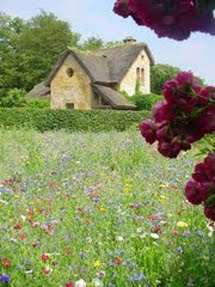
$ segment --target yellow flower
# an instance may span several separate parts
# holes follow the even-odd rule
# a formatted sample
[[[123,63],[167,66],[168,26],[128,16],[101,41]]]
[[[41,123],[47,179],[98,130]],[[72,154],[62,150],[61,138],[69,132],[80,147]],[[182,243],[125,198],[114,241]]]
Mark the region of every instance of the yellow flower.
[[[97,268],[101,267],[102,264],[100,260],[96,260],[94,263],[94,267]]]
[[[166,201],[166,197],[164,195],[160,195],[158,199],[158,200],[160,203],[164,203]]]
[[[162,188],[167,188],[167,185],[163,184],[160,184],[159,187]]]
[[[102,207],[100,207],[100,211],[102,212],[106,212],[106,208]]]
[[[186,222],[180,221],[177,223],[177,227],[182,227],[183,228],[188,227],[188,224]]]

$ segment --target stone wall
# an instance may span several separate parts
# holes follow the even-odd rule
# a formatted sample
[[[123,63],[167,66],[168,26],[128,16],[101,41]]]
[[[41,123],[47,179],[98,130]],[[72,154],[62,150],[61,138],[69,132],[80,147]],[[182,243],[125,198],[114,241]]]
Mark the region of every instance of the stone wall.
[[[135,93],[135,89],[137,81],[137,79],[139,79],[139,83],[140,91],[145,94],[151,93],[150,92],[150,61],[147,54],[144,50],[142,50],[136,59],[123,79],[120,84],[119,89],[121,91],[125,91],[131,96]]]
[[[50,98],[51,102],[51,108],[60,109],[73,108],[74,105],[74,109],[87,110],[91,109],[91,92],[90,79],[86,73],[75,59],[70,55],[68,55],[63,64],[58,71],[55,76],[51,83],[51,94]]]

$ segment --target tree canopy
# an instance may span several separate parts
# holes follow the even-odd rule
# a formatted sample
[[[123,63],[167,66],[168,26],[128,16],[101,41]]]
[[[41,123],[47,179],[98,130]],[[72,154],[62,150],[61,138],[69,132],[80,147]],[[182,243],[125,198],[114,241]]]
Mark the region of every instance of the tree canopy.
[[[69,23],[58,19],[54,14],[42,11],[39,14],[27,21],[17,17],[12,17],[4,13],[0,13],[0,105],[2,97],[7,96],[9,91],[15,89],[19,89],[27,91],[31,90],[34,85],[45,79],[63,51],[70,47],[82,50],[89,50],[98,49],[104,47],[113,47],[123,45],[123,42],[109,42],[105,43],[101,38],[92,36],[81,43],[81,35],[73,31]],[[151,74],[151,87],[152,93],[159,94],[165,81],[171,79],[179,72],[178,68],[168,65],[159,64],[152,67]]]
[[[164,84],[166,81],[171,79],[175,77],[178,72],[180,72],[180,69],[176,67],[170,65],[164,64],[157,64],[151,67],[151,89],[152,93],[154,93],[160,95]]]

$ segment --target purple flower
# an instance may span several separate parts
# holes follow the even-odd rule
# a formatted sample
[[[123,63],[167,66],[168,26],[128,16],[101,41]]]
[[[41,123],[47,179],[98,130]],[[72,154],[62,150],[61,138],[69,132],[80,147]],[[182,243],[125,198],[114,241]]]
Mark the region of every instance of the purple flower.
[[[0,277],[0,282],[7,283],[9,283],[10,279],[10,275],[6,274],[2,274]]]
[[[183,236],[188,237],[190,236],[190,231],[186,230],[188,231],[184,231]]]

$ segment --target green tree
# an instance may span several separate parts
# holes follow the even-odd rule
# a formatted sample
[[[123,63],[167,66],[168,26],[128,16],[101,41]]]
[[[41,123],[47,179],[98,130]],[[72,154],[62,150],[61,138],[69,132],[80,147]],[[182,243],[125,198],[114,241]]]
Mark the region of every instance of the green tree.
[[[104,43],[102,39],[101,38],[97,38],[93,36],[91,37],[90,37],[85,41],[81,47],[81,49],[86,50],[93,50],[101,48],[104,46]]]
[[[167,80],[170,80],[175,77],[178,72],[180,72],[180,69],[176,67],[170,65],[164,64],[157,64],[151,67],[151,92],[155,94],[161,94],[162,89],[164,84]]]
[[[26,93],[25,90],[21,89],[14,88],[16,89],[9,90],[3,98],[1,99],[0,106],[9,108],[16,107],[25,107],[27,103]]]
[[[24,30],[18,42],[18,46],[21,52],[20,59],[23,65],[23,76],[25,79],[25,83],[24,88],[29,91],[34,85],[44,79],[58,59],[60,54],[70,46],[78,46],[78,42],[80,39],[80,35],[76,33],[71,31],[70,25],[66,22],[58,19],[54,14],[42,11],[40,14],[34,17],[29,21],[27,26]]]
[[[20,88],[23,86],[24,81],[22,75],[20,60],[20,52],[18,48],[17,43],[22,33],[26,26],[26,23],[21,19],[17,17],[13,18],[5,13],[0,13],[0,99],[6,95],[7,91],[15,87]]]
[[[80,35],[72,31],[70,26],[67,22],[59,20],[54,14],[43,12],[26,22],[20,18],[16,17],[14,18],[4,13],[0,13],[0,99],[6,95],[8,91],[15,88],[29,90],[36,84],[45,78],[58,59],[60,54],[70,46],[78,46]]]

